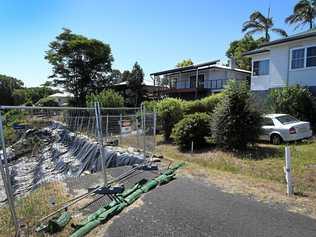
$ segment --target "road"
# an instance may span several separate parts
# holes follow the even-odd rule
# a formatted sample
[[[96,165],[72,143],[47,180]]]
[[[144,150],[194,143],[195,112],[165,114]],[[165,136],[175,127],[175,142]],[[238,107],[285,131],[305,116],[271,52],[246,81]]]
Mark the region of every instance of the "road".
[[[200,180],[181,176],[167,185],[162,186],[144,195],[138,205],[130,211],[121,213],[119,217],[114,218],[106,229],[105,237],[157,237],[207,237],[298,237],[311,237],[316,236],[316,220],[298,214],[290,213],[280,206],[273,206],[261,203],[242,196],[225,193],[211,185]]]

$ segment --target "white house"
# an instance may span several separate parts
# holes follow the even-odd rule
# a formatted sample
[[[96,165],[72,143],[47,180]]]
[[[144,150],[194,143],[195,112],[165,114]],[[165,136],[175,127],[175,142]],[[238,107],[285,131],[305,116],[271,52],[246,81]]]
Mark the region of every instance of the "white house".
[[[224,66],[220,64],[218,59],[214,61],[208,62],[194,65],[180,68],[171,69],[163,71],[152,73],[150,75],[153,79],[154,85],[158,85],[160,89],[164,89],[160,93],[167,96],[188,99],[200,98],[206,96],[210,94],[219,92],[223,90],[224,86],[228,80],[245,80],[250,79],[251,72],[245,70],[239,69],[235,67],[234,62],[229,66]]]
[[[58,106],[67,106],[70,99],[74,97],[74,95],[72,93],[66,92],[65,91],[61,93],[56,93],[49,96],[47,97],[52,98],[60,105]]]
[[[288,37],[263,44],[260,48],[244,53],[244,56],[248,56],[252,58],[251,90],[260,93],[265,94],[272,88],[284,87],[298,84],[299,85],[308,87],[314,95],[316,92],[316,30],[313,30],[298,34]]]

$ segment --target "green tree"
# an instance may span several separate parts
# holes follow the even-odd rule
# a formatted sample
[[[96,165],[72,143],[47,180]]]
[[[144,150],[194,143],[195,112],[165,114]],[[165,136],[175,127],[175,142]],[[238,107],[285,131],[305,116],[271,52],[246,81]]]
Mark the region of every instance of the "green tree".
[[[120,70],[116,69],[113,69],[110,74],[109,77],[110,77],[110,81],[114,84],[122,82],[122,72],[121,74]]]
[[[22,89],[15,89],[13,92],[12,97],[13,95],[14,105],[21,105],[26,103],[27,101],[28,103],[28,94],[26,89],[24,88]]]
[[[243,23],[242,30],[242,32],[247,32],[246,35],[252,35],[256,33],[262,33],[264,34],[264,38],[266,41],[270,41],[270,32],[273,32],[284,37],[287,37],[287,32],[282,29],[273,27],[274,25],[272,17],[271,18],[268,13],[268,17],[266,17],[260,12],[258,11],[254,11],[250,16],[249,20]]]
[[[143,83],[144,78],[144,74],[143,70],[140,65],[136,62],[133,67],[131,71],[127,80],[128,90],[128,104],[135,106],[139,106],[142,101],[144,96]]]
[[[23,87],[23,82],[15,78],[0,74],[0,105],[13,105],[14,103],[13,93],[15,89],[19,89]]]
[[[296,24],[295,30],[296,29],[301,26],[306,26],[304,25],[308,24],[310,30],[313,29],[314,25],[314,20],[316,16],[316,0],[301,0],[294,6],[293,10],[293,14],[292,14],[285,19],[285,22],[292,25]]]
[[[176,67],[179,68],[193,65],[193,61],[190,59],[183,59],[183,60],[178,63],[177,63]]]
[[[251,65],[251,58],[243,56],[243,52],[244,53],[248,51],[253,50],[257,48],[264,42],[264,38],[259,38],[261,39],[256,40],[251,36],[245,35],[242,39],[238,40],[232,41],[229,48],[226,52],[226,56],[229,58],[234,58],[237,66],[242,69],[247,70],[251,70],[252,66]]]
[[[53,74],[49,77],[54,79],[54,84],[62,86],[69,92],[73,93],[75,102],[79,106],[85,106],[87,94],[101,91],[110,84],[108,74],[111,70],[113,59],[110,46],[96,39],[89,39],[81,35],[75,34],[68,29],[63,29],[62,33],[55,38],[57,39],[49,44],[49,49],[46,53],[45,57],[52,66]]]
[[[107,89],[109,90],[104,90],[100,93],[96,95],[88,95],[87,98],[87,104],[93,106],[93,103],[97,101],[99,102],[102,107],[112,108],[115,107],[123,107],[124,105],[124,98],[117,92],[111,89]]]
[[[249,91],[247,83],[234,81],[230,81],[224,91],[224,95],[220,103],[216,107],[212,116],[211,128],[212,130],[212,136],[215,143],[225,148],[242,150],[246,149],[248,144],[254,144],[260,133],[261,127],[261,114],[253,105],[254,103],[251,99],[251,94]]]
[[[301,120],[305,121],[309,121],[316,131],[316,102],[315,97],[313,97],[310,91],[306,88],[297,85],[283,88],[272,89],[267,99],[267,106],[272,112],[279,113],[284,113],[289,114]]]
[[[182,119],[183,115],[183,111],[182,100],[177,99],[173,98],[167,98],[160,101],[159,102],[157,106],[158,113],[158,117],[161,122],[165,140],[170,140],[170,136],[173,128],[175,124],[179,122]]]

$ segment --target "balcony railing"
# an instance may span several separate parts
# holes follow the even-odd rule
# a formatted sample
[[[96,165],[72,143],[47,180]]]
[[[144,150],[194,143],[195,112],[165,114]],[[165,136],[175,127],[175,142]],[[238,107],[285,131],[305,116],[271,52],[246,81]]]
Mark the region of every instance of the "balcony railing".
[[[223,89],[227,82],[227,79],[217,79],[215,80],[207,80],[201,81],[198,83],[198,87],[199,89],[214,90],[218,90]],[[196,88],[195,83],[193,83],[189,81],[180,81],[182,82],[173,83],[175,84],[171,85],[170,89],[176,90],[179,89],[194,89]]]

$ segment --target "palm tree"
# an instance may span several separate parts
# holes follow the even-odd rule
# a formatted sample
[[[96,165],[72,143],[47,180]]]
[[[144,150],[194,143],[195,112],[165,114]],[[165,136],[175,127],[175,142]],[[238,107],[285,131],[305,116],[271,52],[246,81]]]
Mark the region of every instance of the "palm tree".
[[[309,24],[309,29],[311,30],[314,26],[314,20],[316,16],[316,0],[301,0],[294,6],[293,13],[293,14],[289,16],[285,19],[285,22],[289,24],[296,24],[298,25],[294,28],[296,29],[300,26],[304,26],[305,24]]]
[[[277,28],[273,28],[273,23],[272,16],[271,18],[268,13],[268,17],[266,17],[260,12],[258,11],[255,11],[250,15],[250,19],[244,23],[242,28],[242,32],[247,32],[246,36],[247,35],[252,35],[259,32],[264,33],[264,37],[266,41],[270,41],[270,32],[273,32],[278,34],[284,37],[287,37],[287,33],[283,29]]]

